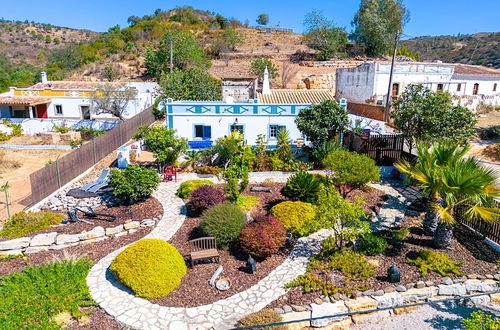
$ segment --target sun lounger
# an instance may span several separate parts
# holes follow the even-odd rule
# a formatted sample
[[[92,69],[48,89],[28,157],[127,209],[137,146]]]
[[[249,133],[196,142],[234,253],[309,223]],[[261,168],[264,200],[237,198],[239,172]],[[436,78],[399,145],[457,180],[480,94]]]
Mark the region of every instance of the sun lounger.
[[[88,211],[83,210],[79,208],[75,208],[75,209],[74,213],[79,212],[83,213],[86,217],[93,218],[109,218],[105,220],[112,221],[116,220],[116,216],[114,215],[100,213],[96,213],[91,207],[87,207]]]
[[[86,184],[79,188],[82,190],[87,191],[88,191],[93,187],[99,184],[101,184],[106,180],[107,180],[109,175],[109,171],[107,168],[106,170],[102,170],[101,174],[97,180],[93,182]]]
[[[101,183],[95,185],[91,187],[88,191],[93,193],[97,193],[97,191],[109,185],[109,181],[108,177],[106,180]]]
[[[68,211],[69,221],[70,222],[78,222],[76,221],[83,222],[89,224],[93,224],[92,222],[82,219],[78,218],[76,211],[76,210],[72,211]]]

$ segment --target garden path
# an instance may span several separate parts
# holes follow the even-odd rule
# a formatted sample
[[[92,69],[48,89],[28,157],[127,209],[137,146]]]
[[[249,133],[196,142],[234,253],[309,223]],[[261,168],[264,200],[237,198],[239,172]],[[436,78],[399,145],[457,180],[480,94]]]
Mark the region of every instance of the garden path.
[[[376,230],[376,231],[393,228],[399,224],[404,218],[405,213],[408,207],[413,201],[421,196],[417,190],[409,186],[405,185],[403,181],[399,180],[383,180],[377,183],[370,184],[371,187],[378,189],[384,192],[388,195],[388,198],[376,214],[376,216],[371,225],[372,230]]]

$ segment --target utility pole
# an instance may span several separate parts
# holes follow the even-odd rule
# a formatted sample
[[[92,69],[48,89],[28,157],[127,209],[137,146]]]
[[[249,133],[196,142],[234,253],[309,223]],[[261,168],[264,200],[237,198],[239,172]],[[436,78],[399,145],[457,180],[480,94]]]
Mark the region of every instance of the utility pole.
[[[170,73],[174,72],[173,71],[173,40],[174,39],[170,38],[170,67]]]
[[[393,75],[395,60],[400,33],[396,31],[394,43],[394,47],[392,57],[390,72],[388,88],[385,110],[384,115],[384,121],[386,122],[389,120],[392,97],[392,85]]]

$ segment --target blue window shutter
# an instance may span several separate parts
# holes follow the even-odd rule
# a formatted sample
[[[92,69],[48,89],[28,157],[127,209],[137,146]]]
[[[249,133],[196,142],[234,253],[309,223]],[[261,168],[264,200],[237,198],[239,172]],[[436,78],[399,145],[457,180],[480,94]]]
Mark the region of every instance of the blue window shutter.
[[[211,137],[211,126],[203,126],[203,137],[206,138],[210,139]]]

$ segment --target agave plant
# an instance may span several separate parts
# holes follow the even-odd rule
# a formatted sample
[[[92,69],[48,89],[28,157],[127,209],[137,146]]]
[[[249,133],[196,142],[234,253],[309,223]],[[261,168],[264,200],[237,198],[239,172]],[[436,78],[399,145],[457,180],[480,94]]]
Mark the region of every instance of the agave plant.
[[[298,172],[289,178],[286,185],[282,189],[281,193],[285,196],[295,200],[312,203],[316,202],[321,183],[319,179],[315,176],[307,172],[301,172]]]
[[[443,203],[438,192],[439,188],[442,183],[441,179],[443,168],[449,163],[462,158],[469,150],[469,146],[460,146],[447,142],[434,143],[430,146],[422,142],[416,142],[418,159],[414,164],[407,161],[401,161],[395,165],[401,173],[407,174],[410,180],[416,181],[420,189],[427,197],[427,208],[423,224],[423,230],[429,234],[433,234],[437,227],[439,220],[438,214],[433,206],[434,205]]]

